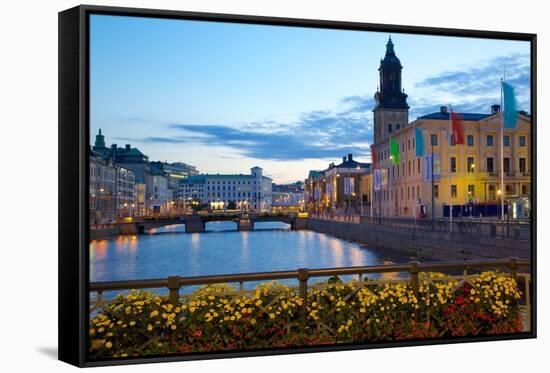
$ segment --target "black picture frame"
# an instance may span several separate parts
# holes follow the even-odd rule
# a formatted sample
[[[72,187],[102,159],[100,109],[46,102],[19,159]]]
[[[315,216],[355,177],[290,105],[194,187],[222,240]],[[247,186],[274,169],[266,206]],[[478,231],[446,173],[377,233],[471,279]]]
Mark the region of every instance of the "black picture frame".
[[[536,103],[537,77],[536,63],[537,57],[536,34],[377,24],[337,21],[271,17],[116,7],[81,5],[59,13],[59,165],[59,244],[58,249],[59,275],[59,360],[81,367],[221,358],[287,354],[377,348],[535,338],[537,329],[536,306],[537,302],[536,285],[537,264],[536,255],[537,206],[536,181],[537,164],[536,153],[537,107]],[[89,18],[90,14],[96,14],[255,24],[400,33],[529,41],[531,46],[531,140],[532,180],[531,186],[532,206],[531,252],[533,288],[531,313],[532,327],[531,332],[478,337],[429,339],[385,343],[350,344],[282,349],[191,354],[172,356],[150,356],[97,361],[92,361],[87,357],[88,305],[88,265],[89,235],[88,192],[89,178],[88,159],[90,134],[89,129]]]

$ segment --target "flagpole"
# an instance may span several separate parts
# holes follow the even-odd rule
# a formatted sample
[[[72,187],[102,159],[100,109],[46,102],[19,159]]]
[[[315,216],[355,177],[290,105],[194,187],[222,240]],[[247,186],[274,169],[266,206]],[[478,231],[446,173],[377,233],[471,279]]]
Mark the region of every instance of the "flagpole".
[[[450,192],[450,208],[449,212],[450,218],[450,231],[452,234],[453,228],[453,205],[452,200],[453,196],[452,195],[452,164],[451,160],[452,160],[451,152],[453,140],[452,121],[452,108],[450,104],[449,107],[449,116],[450,136],[448,136],[449,142],[448,141],[449,163],[449,170]]]
[[[389,183],[390,201],[388,213],[388,217],[390,217],[391,219],[392,213],[393,200],[392,185],[392,180],[393,162],[392,145],[391,138],[392,140],[391,134],[389,139],[390,157],[390,168],[388,171],[389,177],[388,175]]]
[[[503,79],[501,79],[501,115],[500,138],[501,149],[500,160],[500,188],[501,194],[500,192],[501,204],[501,221],[504,221],[504,193],[505,189],[504,184],[504,145],[503,141],[504,131],[504,114],[503,107],[504,109],[503,94]]]
[[[416,159],[416,149],[418,145],[416,139],[416,124],[417,123],[413,122],[413,132],[412,130],[413,135],[414,147],[413,152],[414,150],[413,165],[413,173],[412,177],[413,181],[412,185],[413,191],[412,195],[413,197],[413,216],[415,228],[416,226],[416,215],[417,203],[416,182],[416,171],[414,162]]]

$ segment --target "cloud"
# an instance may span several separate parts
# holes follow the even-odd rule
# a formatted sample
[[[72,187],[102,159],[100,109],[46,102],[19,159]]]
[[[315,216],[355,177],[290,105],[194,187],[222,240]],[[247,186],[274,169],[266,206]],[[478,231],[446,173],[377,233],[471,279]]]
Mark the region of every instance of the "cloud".
[[[369,145],[372,140],[372,110],[374,103],[373,99],[365,98],[358,96],[352,96],[342,99],[337,110],[314,111],[302,113],[296,121],[284,123],[271,120],[251,122],[243,125],[238,128],[234,125],[224,124],[206,124],[172,123],[167,125],[170,129],[180,131],[181,135],[166,137],[155,136],[142,138],[137,141],[146,143],[173,144],[179,143],[198,144],[206,146],[229,147],[235,149],[244,156],[257,159],[285,161],[312,159],[323,159],[334,161],[349,153],[353,153],[357,157],[367,157],[370,153]]]
[[[410,100],[411,112],[411,119],[437,110],[440,105],[452,104],[456,111],[488,113],[491,105],[500,103],[500,80],[506,70],[506,81],[515,87],[519,109],[529,111],[530,105],[530,55],[517,53],[509,55],[496,57],[459,70],[442,72],[427,78],[419,82],[413,87]]]
[[[358,158],[371,156],[369,147],[373,136],[373,110],[375,103],[370,92],[368,96],[353,95],[342,98],[335,109],[313,111],[302,113],[296,120],[289,122],[280,122],[272,120],[256,121],[243,124],[238,127],[232,123],[203,124],[183,123],[171,123],[167,125],[171,130],[176,130],[179,135],[168,137],[148,137],[137,140],[146,143],[171,144],[199,144],[204,146],[229,147],[246,157],[264,160],[291,161],[310,159],[324,159],[328,161],[337,161],[345,154],[352,153]],[[491,105],[500,102],[500,79],[505,65],[507,81],[516,88],[520,109],[528,110],[530,94],[530,59],[528,54],[514,54],[499,57],[467,67],[461,70],[447,71],[430,76],[415,84],[409,92],[410,121],[420,116],[439,111],[439,106],[452,104],[455,111],[479,113],[489,113]]]

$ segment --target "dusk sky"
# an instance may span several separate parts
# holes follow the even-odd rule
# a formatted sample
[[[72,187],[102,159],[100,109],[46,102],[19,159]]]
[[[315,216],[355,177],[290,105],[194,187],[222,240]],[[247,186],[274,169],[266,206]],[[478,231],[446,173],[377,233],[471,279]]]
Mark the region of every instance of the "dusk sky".
[[[372,140],[374,96],[379,81],[378,69],[389,34],[383,33],[126,17],[92,15],[90,24],[91,112],[92,140],[100,127],[108,143],[131,144],[154,160],[180,161],[197,166],[202,173],[249,173],[250,166],[260,166],[277,184],[305,179],[309,169],[325,169],[330,162],[340,163],[342,155],[352,152],[359,161],[370,161],[369,146]],[[526,42],[401,34],[392,33],[395,50],[403,66],[403,86],[409,97],[410,119],[439,110],[440,105],[452,104],[455,111],[488,113],[491,104],[500,103],[500,79],[505,68],[507,81],[516,88],[520,110],[529,111],[530,45]]]

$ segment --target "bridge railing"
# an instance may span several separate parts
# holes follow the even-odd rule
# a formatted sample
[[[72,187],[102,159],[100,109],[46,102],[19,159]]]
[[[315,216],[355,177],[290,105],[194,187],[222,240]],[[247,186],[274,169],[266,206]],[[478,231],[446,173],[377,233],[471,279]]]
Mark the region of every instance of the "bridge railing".
[[[155,289],[164,288],[168,290],[167,298],[173,304],[177,304],[182,296],[180,292],[182,287],[189,286],[230,283],[239,283],[239,292],[245,292],[244,282],[254,282],[295,279],[299,285],[295,288],[302,301],[302,312],[306,314],[308,288],[317,285],[309,283],[311,279],[324,277],[357,275],[361,284],[374,285],[381,281],[373,281],[363,282],[363,276],[370,274],[406,273],[409,277],[386,282],[409,282],[414,292],[418,294],[419,290],[419,272],[460,272],[460,275],[449,275],[453,278],[466,279],[472,274],[484,270],[501,270],[507,272],[522,285],[523,298],[522,302],[528,325],[530,325],[530,306],[531,292],[530,261],[516,258],[508,258],[506,259],[457,261],[420,263],[415,261],[404,264],[383,265],[339,268],[317,269],[300,268],[296,270],[268,272],[187,277],[171,276],[167,278],[125,281],[93,282],[89,284],[89,292],[98,294],[95,298],[90,300],[90,312],[100,309],[113,300],[104,300],[103,293],[109,291],[118,291],[144,289]],[[528,270],[520,273],[520,269]]]

